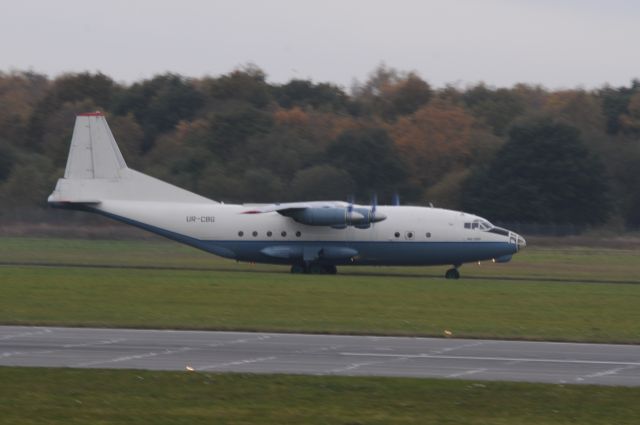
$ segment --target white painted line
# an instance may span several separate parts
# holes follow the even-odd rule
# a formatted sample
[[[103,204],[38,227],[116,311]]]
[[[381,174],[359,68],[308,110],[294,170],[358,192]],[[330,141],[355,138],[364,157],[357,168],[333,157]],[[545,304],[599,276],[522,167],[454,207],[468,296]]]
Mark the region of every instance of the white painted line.
[[[235,340],[218,342],[216,343],[208,344],[207,347],[221,347],[229,345],[237,344],[241,344],[249,342],[254,342],[266,340],[271,338],[271,336],[266,335],[262,335],[256,338],[244,338]]]
[[[66,350],[60,349],[52,349],[50,350],[38,350],[26,351],[4,352],[0,353],[0,358],[4,358],[21,355],[28,356],[35,356],[40,355],[58,353]],[[64,348],[74,348],[81,347],[98,346],[110,344],[113,344],[127,340],[125,339],[115,339],[117,340],[98,341],[98,342],[82,344],[69,344],[61,346]]]
[[[49,329],[44,328],[38,331],[22,332],[23,333],[5,335],[0,337],[0,340],[7,340],[16,338],[33,336],[51,333],[52,331]]]
[[[94,342],[77,344],[68,344],[62,345],[62,348],[78,348],[94,346],[108,345],[126,341],[125,337],[119,339],[114,339]],[[62,350],[57,350],[60,351]]]
[[[471,375],[484,372],[488,370],[489,369],[484,368],[480,368],[480,369],[469,370],[457,373],[452,373],[454,374],[447,375],[447,378],[452,378]]]
[[[366,366],[381,363],[383,362],[364,362],[362,363],[354,363],[344,367],[340,368],[333,369],[328,371],[327,373],[339,373],[346,372],[352,370],[354,370],[363,366]]]
[[[637,366],[635,366],[631,365],[612,369],[587,375],[581,376],[577,378],[576,377],[576,381],[582,381],[586,379],[592,378],[596,378],[611,375],[616,375],[618,372],[636,367]]]
[[[112,359],[96,361],[75,364],[71,367],[83,367],[96,365],[101,364],[115,363],[141,359],[159,356],[164,355],[169,355],[189,351],[195,349],[188,347],[184,347],[176,350],[166,350],[159,352],[152,352],[129,356],[124,356]]]
[[[59,350],[39,350],[34,351],[24,351],[6,352],[0,353],[0,358],[6,358],[14,356],[34,356],[54,353],[57,351],[61,351]]]
[[[429,353],[433,354],[442,354],[454,351],[465,348],[468,348],[480,346],[484,344],[484,342],[472,342],[474,343],[470,343],[457,346],[453,347],[449,347],[438,350],[434,350]]]
[[[522,362],[553,363],[584,364],[617,365],[640,366],[640,362],[608,361],[587,360],[565,359],[526,358],[493,357],[471,356],[438,355],[426,354],[400,354],[372,353],[343,352],[339,355],[350,356],[373,357],[398,357],[410,359],[416,358],[435,359],[462,360],[485,360],[489,361]]]
[[[269,356],[271,357],[266,357],[250,359],[230,362],[216,364],[199,367],[196,368],[196,370],[201,371],[213,369],[218,368],[222,368],[231,366],[235,366],[249,364],[262,362],[276,359],[276,356]]]

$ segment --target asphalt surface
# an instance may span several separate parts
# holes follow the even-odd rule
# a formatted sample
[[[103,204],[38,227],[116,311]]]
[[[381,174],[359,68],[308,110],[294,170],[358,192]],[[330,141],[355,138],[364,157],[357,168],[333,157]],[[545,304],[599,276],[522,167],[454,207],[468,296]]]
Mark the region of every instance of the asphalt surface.
[[[319,335],[225,332],[111,329],[0,326],[0,365],[15,366],[133,369],[260,373],[282,373],[324,375],[422,377],[483,380],[522,381],[556,383],[640,386],[640,346],[592,344],[425,338]]]

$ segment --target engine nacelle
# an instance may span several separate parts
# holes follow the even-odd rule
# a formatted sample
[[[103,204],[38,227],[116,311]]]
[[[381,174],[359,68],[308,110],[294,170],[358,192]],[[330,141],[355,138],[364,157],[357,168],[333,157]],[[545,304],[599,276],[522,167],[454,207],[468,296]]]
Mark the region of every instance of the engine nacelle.
[[[280,213],[289,217],[300,223],[313,226],[345,226],[350,225],[356,222],[361,222],[365,217],[360,213],[353,211],[349,212],[346,208],[306,208],[302,209],[298,209],[282,211]]]
[[[321,207],[319,208],[307,208],[291,209],[279,211],[280,214],[287,216],[300,223],[313,226],[330,226],[336,228],[344,228],[347,226],[356,226],[360,228],[367,228],[371,223],[381,221],[387,218],[385,215],[380,213],[374,213],[370,210],[365,208],[354,208],[350,210],[347,208],[327,208]]]

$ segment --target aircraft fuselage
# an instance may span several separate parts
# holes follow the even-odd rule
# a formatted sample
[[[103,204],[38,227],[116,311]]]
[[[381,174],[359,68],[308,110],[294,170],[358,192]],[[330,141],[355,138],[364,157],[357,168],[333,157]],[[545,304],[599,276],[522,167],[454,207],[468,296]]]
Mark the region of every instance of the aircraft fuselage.
[[[276,212],[260,214],[245,214],[251,208],[245,205],[130,201],[106,201],[94,206],[84,208],[224,257],[241,261],[280,264],[315,261],[328,264],[381,265],[458,265],[469,262],[504,259],[518,251],[524,244],[524,240],[513,232],[501,229],[499,233],[464,225],[484,220],[475,215],[445,209],[409,206],[377,206],[378,210],[387,216],[385,220],[362,230],[351,225],[341,229],[322,226],[312,226],[299,223]]]

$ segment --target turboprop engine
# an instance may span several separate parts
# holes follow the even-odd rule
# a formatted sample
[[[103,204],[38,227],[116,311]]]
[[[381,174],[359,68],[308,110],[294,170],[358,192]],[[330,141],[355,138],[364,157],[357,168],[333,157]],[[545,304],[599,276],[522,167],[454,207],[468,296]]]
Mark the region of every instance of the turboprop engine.
[[[287,216],[300,223],[313,226],[331,226],[337,228],[343,228],[347,226],[354,226],[362,228],[366,228],[372,223],[381,221],[387,219],[384,214],[373,212],[365,208],[321,208],[304,208],[279,211],[280,214]]]

